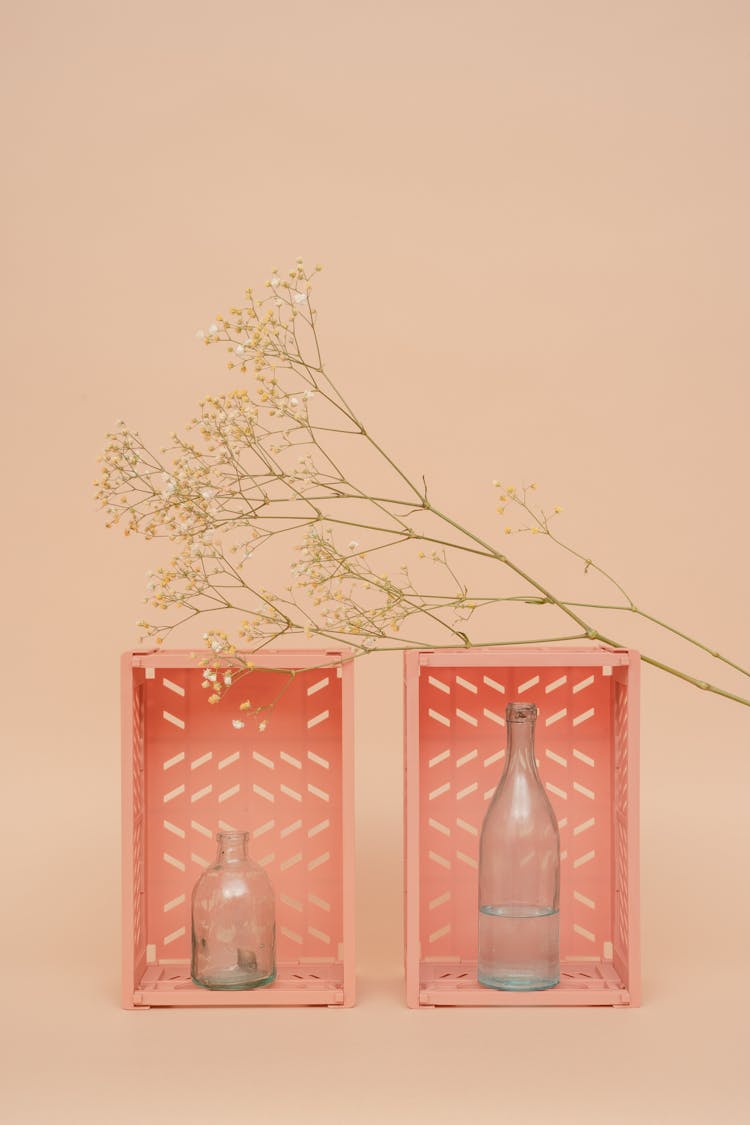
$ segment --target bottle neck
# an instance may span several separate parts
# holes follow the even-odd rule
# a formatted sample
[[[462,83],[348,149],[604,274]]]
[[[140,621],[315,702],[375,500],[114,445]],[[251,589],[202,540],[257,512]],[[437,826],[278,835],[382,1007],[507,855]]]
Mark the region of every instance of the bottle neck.
[[[219,832],[217,836],[217,863],[223,864],[246,861],[248,857],[248,842],[249,834],[245,832]]]
[[[508,721],[507,726],[507,746],[509,767],[516,765],[536,771],[535,752],[535,719],[526,719],[518,721]]]

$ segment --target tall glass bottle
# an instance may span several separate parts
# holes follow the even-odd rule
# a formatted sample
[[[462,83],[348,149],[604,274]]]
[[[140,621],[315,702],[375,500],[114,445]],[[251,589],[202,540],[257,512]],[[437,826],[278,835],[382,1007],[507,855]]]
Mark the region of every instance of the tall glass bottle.
[[[507,753],[504,771],[486,814],[481,832],[479,867],[479,926],[478,983],[497,989],[520,991],[550,988],[559,983],[559,831],[556,817],[537,771],[534,742],[537,708],[533,704],[510,702],[506,708]]]
[[[271,984],[275,978],[275,916],[273,888],[265,871],[247,855],[249,832],[217,832],[218,851],[214,864],[203,872],[192,891],[192,951],[191,976],[195,983],[210,989],[245,990]]]

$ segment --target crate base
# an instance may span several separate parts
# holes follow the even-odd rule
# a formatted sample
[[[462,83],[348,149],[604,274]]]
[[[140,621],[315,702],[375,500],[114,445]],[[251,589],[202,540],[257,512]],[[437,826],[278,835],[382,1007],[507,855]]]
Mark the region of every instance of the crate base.
[[[452,962],[426,962],[421,965],[420,974],[419,1006],[500,1006],[525,1007],[582,1005],[622,1006],[630,1004],[630,996],[612,962],[608,961],[562,961],[560,984],[550,989],[525,992],[496,990],[477,984],[477,962],[456,961]]]
[[[343,965],[339,963],[303,963],[278,964],[276,979],[272,985],[254,990],[209,990],[196,985],[190,977],[188,964],[154,964],[148,966],[134,995],[135,1007],[218,1006],[227,1007],[317,1005],[344,1006]]]

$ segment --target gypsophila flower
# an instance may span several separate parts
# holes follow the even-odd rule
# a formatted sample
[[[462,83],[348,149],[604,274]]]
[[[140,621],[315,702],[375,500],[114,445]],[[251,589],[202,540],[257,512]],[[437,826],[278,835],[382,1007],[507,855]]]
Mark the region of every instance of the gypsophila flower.
[[[313,275],[299,258],[284,280],[275,268],[262,298],[248,288],[245,301],[195,333],[198,340],[227,349],[229,365],[243,376],[242,386],[205,395],[182,435],[174,432],[156,453],[120,419],[107,437],[94,487],[108,527],[171,544],[172,557],[146,576],[146,600],[151,608],[170,615],[165,627],[140,619],[141,638],[159,646],[172,631],[204,612],[238,618],[227,633],[215,627],[203,633],[202,682],[211,703],[235,699],[238,681],[252,670],[246,654],[302,636],[347,644],[355,657],[381,648],[471,645],[466,622],[507,602],[552,609],[566,625],[547,640],[593,640],[620,647],[620,641],[597,632],[592,614],[601,609],[627,609],[630,616],[644,616],[618,583],[584,553],[567,546],[550,528],[561,507],[544,510],[536,501],[536,483],[517,487],[494,480],[496,514],[503,517],[504,532],[542,536],[615,591],[616,605],[598,605],[592,594],[568,601],[515,565],[492,538],[481,538],[430,503],[425,479],[410,479],[373,439],[332,382],[322,354],[310,284]],[[467,552],[501,569],[493,597],[472,597],[457,565]],[[254,702],[229,703],[254,716],[276,705],[253,692]],[[702,649],[725,666],[731,662],[676,629],[656,626]],[[295,563],[278,555],[264,567],[265,547],[299,551]],[[750,705],[750,701],[677,671],[683,679]],[[418,589],[407,562],[428,559],[432,566],[411,568],[426,585]],[[261,585],[259,574],[270,574],[271,590]]]
[[[240,719],[232,719],[232,726],[236,729],[244,729],[245,725],[244,721]]]

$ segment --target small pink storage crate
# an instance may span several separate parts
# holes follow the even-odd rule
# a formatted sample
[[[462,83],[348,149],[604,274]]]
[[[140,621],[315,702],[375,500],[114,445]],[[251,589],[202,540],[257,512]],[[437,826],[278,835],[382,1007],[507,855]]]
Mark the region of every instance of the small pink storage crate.
[[[209,705],[201,670],[188,651],[127,652],[122,660],[123,720],[123,1006],[353,1005],[354,997],[353,695],[351,662],[339,663],[341,652],[267,650],[252,657],[256,668],[237,691],[236,703],[248,694],[256,705],[275,698],[283,681],[276,669],[293,668],[299,672],[268,717],[267,729],[261,734],[251,720],[242,730],[232,727],[234,691],[220,704]],[[250,830],[250,853],[268,872],[276,892],[277,981],[256,991],[211,991],[195,986],[190,978],[191,890],[201,872],[216,855],[215,833],[221,828]]]
[[[639,658],[635,652],[600,646],[588,648],[507,648],[416,651],[405,654],[405,950],[407,1001],[410,1007],[437,1006],[639,1005],[640,1001],[638,779]],[[561,844],[561,982],[556,988],[537,992],[506,992],[481,987],[476,977],[478,845],[483,816],[503,770],[505,751],[505,707],[509,700],[528,700],[538,705],[536,750],[540,774],[559,821]]]

